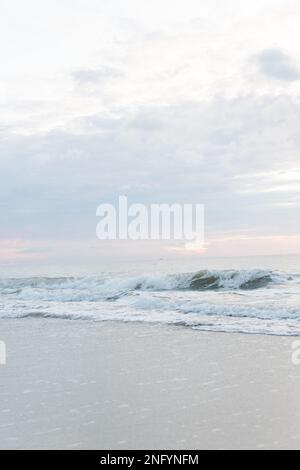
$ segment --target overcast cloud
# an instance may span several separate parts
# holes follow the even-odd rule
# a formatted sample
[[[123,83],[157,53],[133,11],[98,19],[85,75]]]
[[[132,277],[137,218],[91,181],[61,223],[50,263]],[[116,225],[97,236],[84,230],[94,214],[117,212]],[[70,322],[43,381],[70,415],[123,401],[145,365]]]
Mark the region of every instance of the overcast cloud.
[[[281,80],[291,81],[300,79],[300,72],[296,66],[293,63],[290,57],[283,51],[279,49],[267,49],[259,53],[257,57],[260,71],[268,77],[269,77]]]
[[[38,0],[18,1],[4,1],[0,8],[0,42],[5,64],[0,76],[0,169],[1,240],[0,259],[7,262],[25,258],[31,261],[49,259],[59,253],[69,259],[83,246],[88,260],[90,247],[99,246],[95,237],[96,207],[102,202],[115,202],[120,194],[127,194],[131,202],[192,202],[205,204],[208,255],[299,251],[300,154],[300,43],[296,40],[300,16],[300,7],[297,1],[276,0],[254,1],[245,8],[237,0],[219,1],[151,2],[150,6],[133,0],[102,2],[90,0],[76,2],[45,0],[42,8]],[[245,240],[237,252],[234,241],[242,234]],[[162,254],[166,252],[163,246],[152,253]],[[268,13],[268,29],[263,20]],[[16,28],[10,29],[13,20]]]

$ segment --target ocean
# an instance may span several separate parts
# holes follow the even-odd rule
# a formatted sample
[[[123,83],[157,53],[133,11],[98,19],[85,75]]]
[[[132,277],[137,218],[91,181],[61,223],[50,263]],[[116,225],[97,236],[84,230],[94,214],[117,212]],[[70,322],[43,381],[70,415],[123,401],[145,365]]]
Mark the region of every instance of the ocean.
[[[46,321],[52,318],[98,322],[110,321],[166,324],[208,331],[247,333],[269,335],[300,336],[300,254],[288,256],[267,256],[263,257],[227,258],[182,257],[174,260],[141,261],[132,263],[110,264],[91,269],[52,269],[47,272],[8,272],[2,268],[0,279],[0,318],[12,319],[42,318]]]

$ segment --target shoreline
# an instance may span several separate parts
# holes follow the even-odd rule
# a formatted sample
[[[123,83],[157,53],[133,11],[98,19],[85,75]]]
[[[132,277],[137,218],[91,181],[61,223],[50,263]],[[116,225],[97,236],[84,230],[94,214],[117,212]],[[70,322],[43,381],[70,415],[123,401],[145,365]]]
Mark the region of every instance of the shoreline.
[[[176,326],[134,323],[76,321],[26,318],[0,321],[0,340],[5,341],[7,350],[7,364],[0,367],[0,449],[7,449],[191,449],[300,448],[300,405],[298,397],[300,382],[300,366],[293,365],[291,359],[293,337],[200,331]]]

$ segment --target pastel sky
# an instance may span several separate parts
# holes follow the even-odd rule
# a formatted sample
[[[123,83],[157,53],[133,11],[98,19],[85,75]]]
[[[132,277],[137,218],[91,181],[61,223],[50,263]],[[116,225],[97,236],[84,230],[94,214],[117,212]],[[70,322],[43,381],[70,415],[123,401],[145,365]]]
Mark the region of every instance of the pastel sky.
[[[130,201],[144,203],[200,203],[206,206],[206,256],[246,255],[300,252],[300,4],[298,0],[150,0],[0,0],[0,47],[2,62],[0,74],[0,204],[1,210],[0,263],[94,262],[99,262],[103,258],[127,256],[184,256],[184,250],[165,243],[142,243],[100,242],[96,237],[96,208],[100,203],[115,202],[120,194],[127,194]]]

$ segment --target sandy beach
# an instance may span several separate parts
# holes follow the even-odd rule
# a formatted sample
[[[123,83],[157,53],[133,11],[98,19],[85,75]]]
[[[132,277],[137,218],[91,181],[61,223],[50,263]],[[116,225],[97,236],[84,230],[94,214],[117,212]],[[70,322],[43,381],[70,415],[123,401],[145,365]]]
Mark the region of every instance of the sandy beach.
[[[0,339],[7,344],[7,365],[0,367],[0,449],[191,449],[300,448],[300,404],[299,399],[300,367],[291,363],[291,346],[293,338],[284,337],[202,332],[180,327],[157,325],[35,319],[1,320]]]

